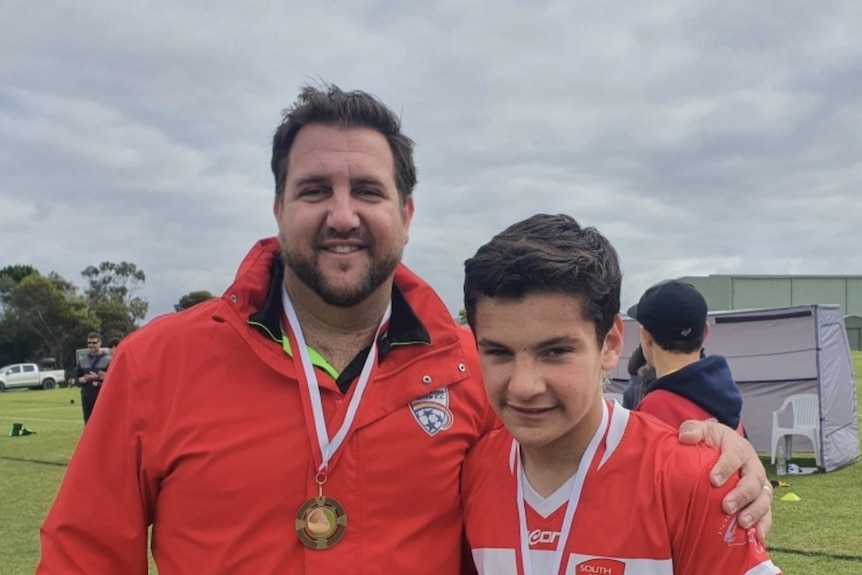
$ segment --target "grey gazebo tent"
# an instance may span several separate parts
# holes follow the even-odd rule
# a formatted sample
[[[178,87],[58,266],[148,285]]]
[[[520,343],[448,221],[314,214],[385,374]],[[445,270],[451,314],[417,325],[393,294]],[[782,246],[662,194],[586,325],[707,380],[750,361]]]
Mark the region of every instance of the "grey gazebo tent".
[[[821,465],[827,472],[846,465],[859,458],[859,440],[855,380],[843,315],[838,305],[805,305],[778,308],[711,312],[709,316],[710,332],[705,344],[706,354],[725,355],[744,400],[742,418],[750,441],[759,452],[769,453],[771,449],[772,412],[778,409],[786,397],[795,394],[816,394],[819,400]],[[609,391],[621,392],[628,380],[626,364],[638,342],[638,324],[632,318],[624,317],[624,353],[612,375]],[[793,451],[813,451],[813,445],[808,439],[797,436],[793,440]]]

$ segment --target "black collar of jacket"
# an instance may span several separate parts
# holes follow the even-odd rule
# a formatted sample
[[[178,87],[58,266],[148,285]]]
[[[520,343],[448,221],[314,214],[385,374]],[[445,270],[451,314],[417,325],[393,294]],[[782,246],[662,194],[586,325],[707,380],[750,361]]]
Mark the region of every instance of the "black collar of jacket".
[[[378,339],[379,359],[386,356],[393,346],[417,343],[431,344],[430,336],[399,287],[393,283],[392,298],[392,312],[388,330]],[[274,257],[270,270],[270,283],[264,307],[249,316],[248,322],[273,339],[280,342],[282,337],[281,325],[282,311],[281,294],[284,266],[279,257]],[[356,356],[339,376],[337,383],[344,392],[353,379],[358,376],[370,348],[365,348]]]

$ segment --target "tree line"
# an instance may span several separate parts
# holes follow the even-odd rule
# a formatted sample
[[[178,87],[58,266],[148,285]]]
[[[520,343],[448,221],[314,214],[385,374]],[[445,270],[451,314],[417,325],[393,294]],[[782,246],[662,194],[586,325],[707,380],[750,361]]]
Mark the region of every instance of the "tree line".
[[[85,284],[83,290],[55,272],[44,274],[30,265],[10,265],[0,269],[0,366],[20,362],[38,362],[46,358],[52,358],[61,366],[68,369],[75,365],[75,349],[84,347],[88,333],[94,331],[101,333],[104,341],[125,336],[138,328],[148,311],[149,302],[139,294],[146,280],[146,274],[134,264],[124,261],[117,263],[105,261],[97,266],[89,266],[80,272]],[[179,311],[213,297],[208,291],[200,290],[182,296],[174,308]]]

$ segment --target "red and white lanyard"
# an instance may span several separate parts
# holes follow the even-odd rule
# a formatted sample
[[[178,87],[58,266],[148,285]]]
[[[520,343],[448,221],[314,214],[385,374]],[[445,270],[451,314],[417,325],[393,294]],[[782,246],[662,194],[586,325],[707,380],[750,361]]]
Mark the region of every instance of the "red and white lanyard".
[[[595,433],[586,448],[574,477],[555,552],[551,570],[546,574],[540,575],[557,575],[561,567],[566,545],[571,529],[574,515],[578,505],[584,482],[588,472],[592,468],[597,449],[606,435],[609,423],[608,405],[602,400],[602,419]],[[512,447],[515,459],[516,483],[516,501],[519,515],[521,563],[523,575],[533,575],[529,543],[529,532],[527,527],[523,485],[526,480],[521,462],[520,447],[514,438]]]
[[[300,358],[304,377],[298,377],[305,380],[301,383],[308,392],[312,414],[312,418],[321,457],[318,473],[325,473],[333,456],[349,434],[358,408],[376,363],[377,353],[377,339],[384,330],[391,315],[391,301],[387,306],[376,333],[352,397],[349,402],[343,422],[333,437],[329,438],[324,416],[320,392],[313,365],[311,361],[297,315],[285,288],[282,283],[282,300],[284,312],[290,331],[295,341],[294,356]]]

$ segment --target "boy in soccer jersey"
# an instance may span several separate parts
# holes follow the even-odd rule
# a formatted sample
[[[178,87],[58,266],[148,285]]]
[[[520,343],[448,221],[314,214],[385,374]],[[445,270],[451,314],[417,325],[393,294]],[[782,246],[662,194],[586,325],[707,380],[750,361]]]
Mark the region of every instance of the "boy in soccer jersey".
[[[703,445],[679,446],[677,431],[651,418],[602,399],[603,375],[615,366],[623,346],[622,323],[619,315],[621,274],[615,248],[593,228],[583,228],[569,216],[537,215],[513,225],[496,236],[465,263],[464,295],[467,318],[476,338],[487,396],[506,427],[482,438],[468,456],[461,478],[466,535],[480,575],[669,575],[674,574],[771,575],[780,573],[751,530],[744,530],[721,507],[722,498],[737,480],[712,488],[708,474],[719,452]]]

